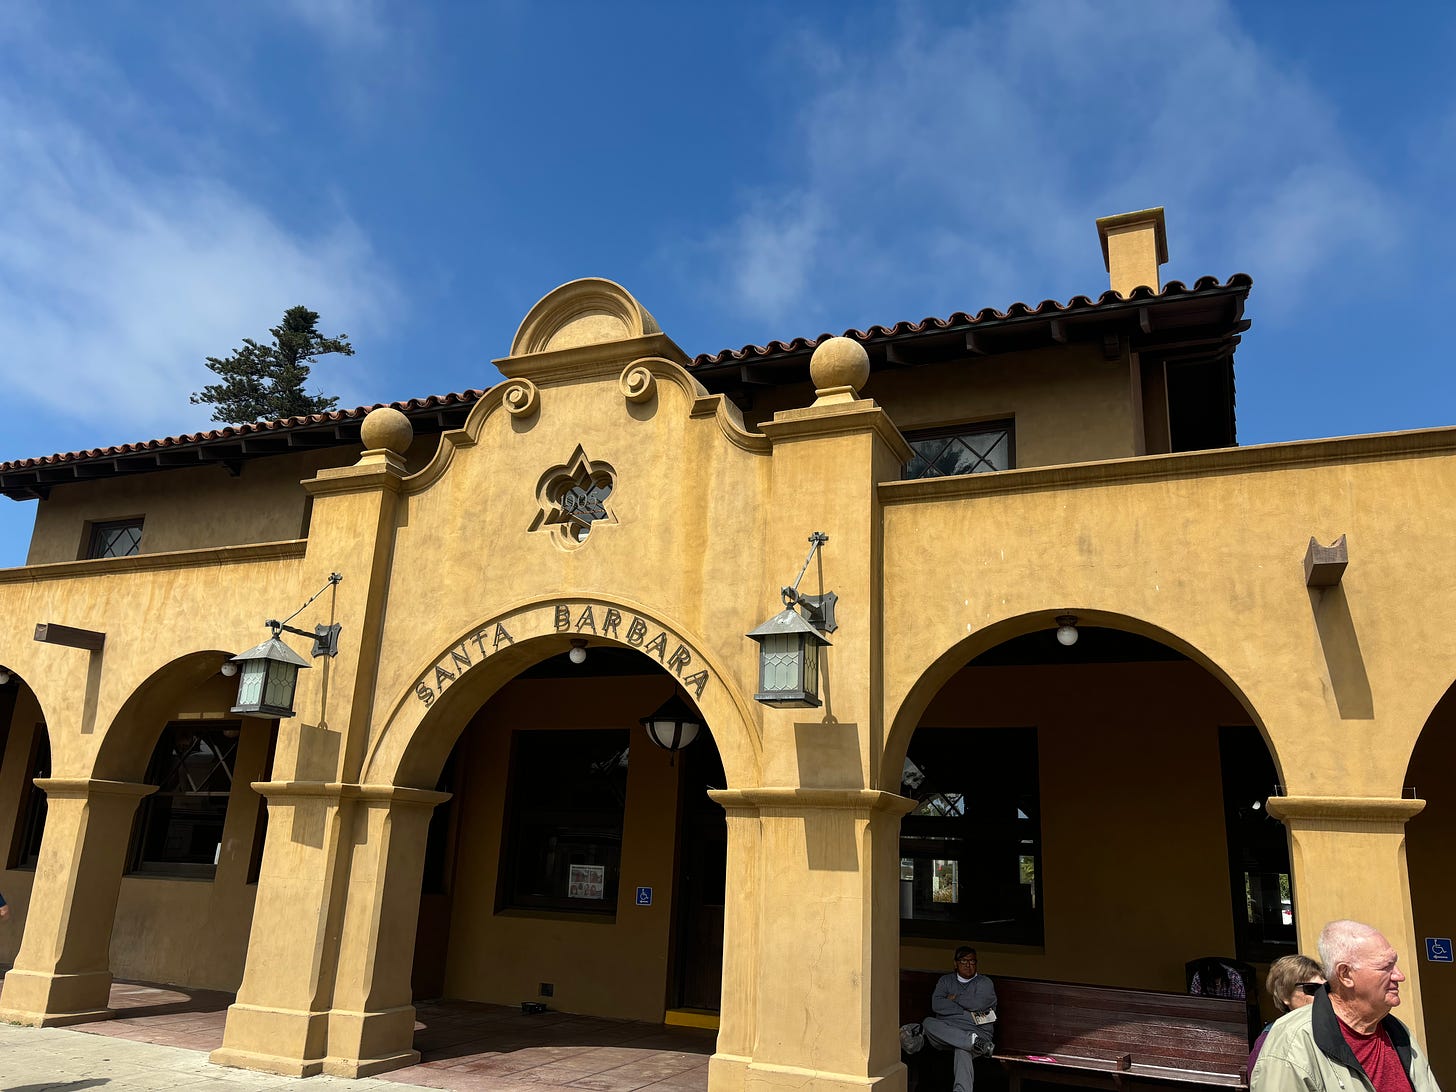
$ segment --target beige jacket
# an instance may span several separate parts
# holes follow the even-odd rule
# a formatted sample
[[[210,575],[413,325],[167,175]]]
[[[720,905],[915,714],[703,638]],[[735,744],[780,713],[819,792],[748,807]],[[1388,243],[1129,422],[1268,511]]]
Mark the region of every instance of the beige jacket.
[[[1278,1020],[1270,1030],[1250,1078],[1250,1092],[1375,1092],[1343,1037],[1326,990],[1316,996],[1313,1003],[1290,1012]],[[1403,1024],[1393,1016],[1387,1016],[1383,1022],[1415,1092],[1441,1092],[1428,1064]]]

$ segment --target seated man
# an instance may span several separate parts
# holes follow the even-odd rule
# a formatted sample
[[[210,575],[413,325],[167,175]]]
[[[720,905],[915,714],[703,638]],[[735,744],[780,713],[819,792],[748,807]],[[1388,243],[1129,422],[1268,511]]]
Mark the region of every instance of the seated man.
[[[954,972],[943,976],[937,983],[931,999],[932,1015],[923,1021],[923,1030],[927,1041],[938,1048],[954,1050],[954,1092],[972,1092],[974,1081],[973,1058],[992,1054],[995,1028],[997,999],[994,987],[989,979],[978,974],[977,950],[969,946],[961,946],[954,953]]]

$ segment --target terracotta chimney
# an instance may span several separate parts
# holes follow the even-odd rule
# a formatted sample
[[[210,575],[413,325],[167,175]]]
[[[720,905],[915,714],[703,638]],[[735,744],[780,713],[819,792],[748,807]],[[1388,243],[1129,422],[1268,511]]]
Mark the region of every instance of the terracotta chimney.
[[[1100,218],[1096,221],[1105,263],[1110,275],[1111,289],[1126,297],[1138,286],[1148,286],[1155,292],[1160,290],[1159,267],[1168,261],[1164,208],[1155,208]]]

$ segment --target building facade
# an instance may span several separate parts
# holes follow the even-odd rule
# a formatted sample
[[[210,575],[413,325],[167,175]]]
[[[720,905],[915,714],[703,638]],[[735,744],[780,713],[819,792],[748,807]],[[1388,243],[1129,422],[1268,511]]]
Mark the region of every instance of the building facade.
[[[39,1025],[104,1019],[112,976],[236,990],[218,1062],[286,1073],[364,1075],[413,1062],[414,998],[444,996],[718,1026],[713,1089],[903,1087],[896,1024],[900,969],[942,967],[956,942],[978,943],[987,973],[1182,992],[1187,961],[1214,954],[1260,963],[1312,944],[1322,922],[1347,915],[1374,922],[1395,941],[1410,977],[1400,1014],[1443,1062],[1437,1029],[1456,1019],[1456,973],[1425,958],[1424,938],[1456,932],[1456,887],[1447,868],[1456,801],[1443,776],[1456,758],[1456,655],[1445,635],[1456,601],[1443,561],[1456,491],[1456,429],[1236,447],[1232,371],[1250,279],[1159,285],[1166,250],[1161,209],[1098,221],[1112,289],[1100,295],[689,358],[617,284],[585,279],[552,291],[523,319],[493,389],[0,466],[0,492],[40,500],[28,564],[0,572],[0,836],[10,848],[0,887],[19,912],[1,942],[0,1018]],[[764,705],[757,628],[801,571],[798,592],[838,596],[813,707]],[[293,625],[339,625],[338,651],[301,672],[291,718],[238,713],[230,659],[307,601]],[[704,728],[677,753],[653,746],[639,722],[675,696]]]

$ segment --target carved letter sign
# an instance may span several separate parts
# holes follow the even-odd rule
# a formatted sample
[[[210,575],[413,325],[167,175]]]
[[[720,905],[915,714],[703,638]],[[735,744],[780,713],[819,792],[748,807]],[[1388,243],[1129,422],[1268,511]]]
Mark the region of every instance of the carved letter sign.
[[[508,615],[489,622],[448,649],[418,681],[412,692],[427,708],[444,691],[505,645],[515,644],[516,638],[507,627],[507,622],[526,638],[556,634],[590,633],[636,648],[659,661],[700,699],[711,677],[708,671],[698,666],[687,643],[666,626],[637,614],[598,603],[565,600],[545,607]]]

